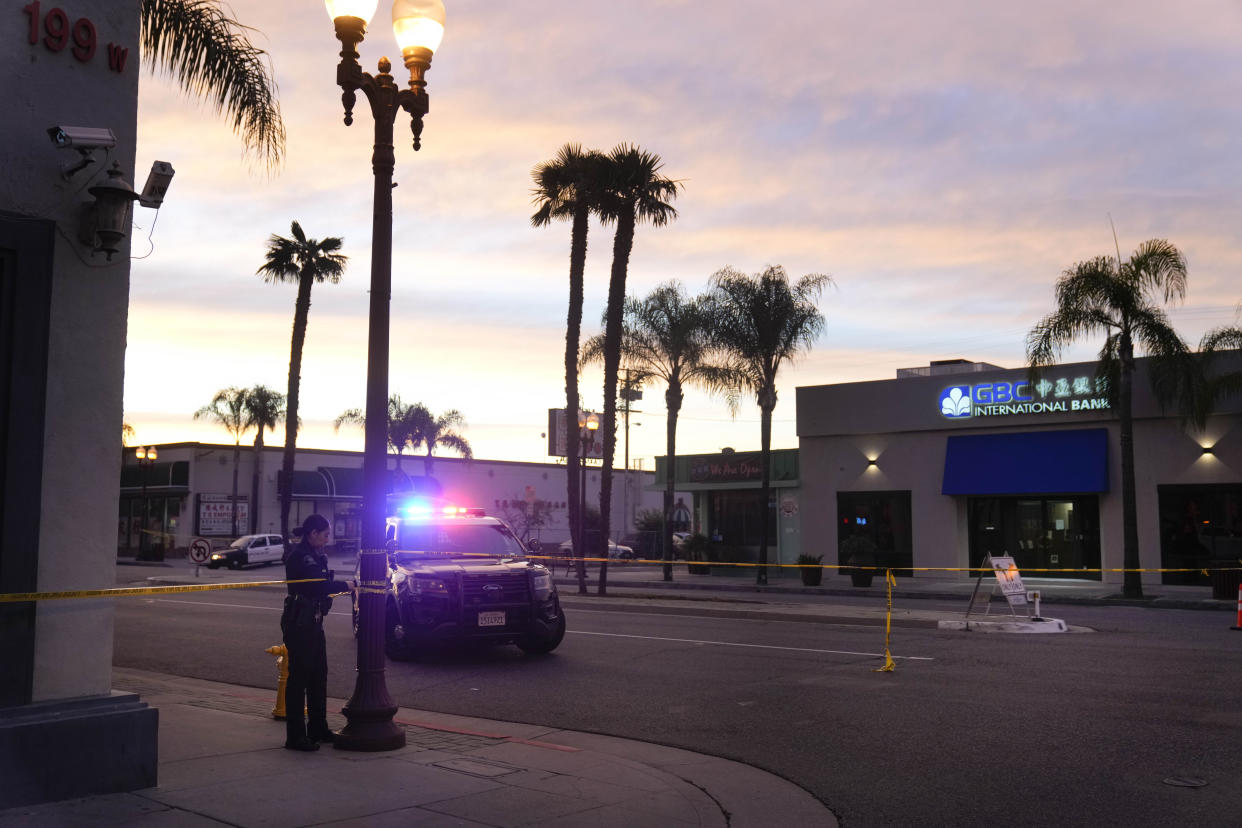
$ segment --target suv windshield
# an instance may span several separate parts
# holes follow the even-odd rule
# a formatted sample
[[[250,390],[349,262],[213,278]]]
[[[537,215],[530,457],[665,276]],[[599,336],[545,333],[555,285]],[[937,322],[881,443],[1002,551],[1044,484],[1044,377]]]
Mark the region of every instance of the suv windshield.
[[[498,525],[455,523],[406,523],[399,528],[397,554],[441,556],[446,557],[481,555],[497,557],[512,557],[524,555],[524,551],[520,543],[505,527]]]

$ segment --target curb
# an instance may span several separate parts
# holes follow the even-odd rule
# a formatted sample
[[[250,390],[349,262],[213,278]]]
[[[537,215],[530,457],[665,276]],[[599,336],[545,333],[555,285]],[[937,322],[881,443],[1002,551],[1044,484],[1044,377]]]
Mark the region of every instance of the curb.
[[[996,621],[979,621],[971,620],[949,621],[939,621],[938,629],[990,633],[1035,634],[1067,633],[1071,630],[1062,619],[1041,618],[1039,619]],[[1088,628],[1077,628],[1084,631]]]

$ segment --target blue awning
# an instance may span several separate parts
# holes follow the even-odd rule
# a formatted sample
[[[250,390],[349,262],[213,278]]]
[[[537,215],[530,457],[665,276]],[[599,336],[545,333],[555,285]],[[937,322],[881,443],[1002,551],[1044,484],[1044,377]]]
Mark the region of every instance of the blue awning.
[[[947,441],[942,493],[946,495],[1064,494],[1108,491],[1108,430],[1092,429],[957,436],[950,436]]]

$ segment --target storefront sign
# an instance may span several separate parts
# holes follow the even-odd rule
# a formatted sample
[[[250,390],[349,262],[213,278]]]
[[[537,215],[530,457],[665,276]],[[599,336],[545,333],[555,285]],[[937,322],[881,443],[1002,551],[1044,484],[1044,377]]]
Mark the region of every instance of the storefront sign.
[[[232,536],[234,506],[229,495],[203,493],[198,496],[198,534],[206,536]],[[236,505],[237,525],[239,533],[244,533],[249,524],[248,503],[244,496],[239,496]]]
[[[762,472],[761,455],[757,453],[724,455],[710,458],[696,458],[690,468],[690,482],[695,483],[722,482],[735,482],[761,480]]]
[[[938,399],[941,414],[947,419],[1050,414],[1109,409],[1106,380],[1087,376],[1078,377],[1042,378],[1038,381],[996,382],[951,386],[940,392]]]

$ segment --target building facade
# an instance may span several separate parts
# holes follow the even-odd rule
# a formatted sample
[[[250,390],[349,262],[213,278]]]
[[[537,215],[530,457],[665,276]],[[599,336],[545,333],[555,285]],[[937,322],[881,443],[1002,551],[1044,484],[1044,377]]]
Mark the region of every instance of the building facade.
[[[1095,362],[1048,367],[1037,382],[1029,379],[1026,369],[1008,370],[980,363],[957,361],[901,371],[897,379],[797,388],[797,415],[803,500],[803,532],[835,563],[841,541],[853,534],[865,534],[878,545],[881,566],[892,566],[898,575],[962,579],[988,555],[1012,555],[1020,569],[1038,577],[1079,578],[1121,583],[1123,566],[1120,428],[1105,389],[1095,380]],[[1208,583],[1199,570],[1214,561],[1242,557],[1242,400],[1235,396],[1218,403],[1202,433],[1186,429],[1175,412],[1163,409],[1152,394],[1145,360],[1138,360],[1133,396],[1134,438],[1141,566],[1146,583]]]
[[[797,449],[773,449],[770,454],[770,491],[767,504],[763,502],[761,489],[762,457],[759,451],[736,452],[730,449],[720,453],[677,456],[674,465],[675,485],[678,493],[674,511],[674,529],[701,534],[708,538],[710,560],[723,563],[754,564],[758,559],[758,552],[763,535],[763,509],[768,511],[767,534],[768,564],[787,565],[789,569],[773,568],[768,575],[797,577],[797,570],[791,567],[803,551],[799,454]],[[663,493],[668,468],[667,457],[657,457],[653,490]],[[754,577],[751,566],[713,568],[712,574]]]
[[[120,456],[115,447],[121,427],[130,266],[128,238],[101,234],[110,170],[134,182],[139,49],[139,0],[79,0],[64,7],[34,3],[11,5],[0,24],[0,107],[6,114],[0,198],[0,435],[5,463],[0,488],[0,592],[17,593],[107,588],[115,583],[115,555],[112,546]],[[112,692],[112,600],[89,599],[0,603],[0,807],[150,786],[156,779],[157,714],[132,694]],[[122,231],[130,230],[124,215],[112,213]]]
[[[265,447],[261,464],[257,464],[253,447],[190,442],[157,445],[158,460],[149,466],[138,465],[132,448],[125,451],[116,528],[118,556],[159,558],[169,554],[182,554],[193,536],[205,537],[223,546],[236,536],[258,532],[279,534],[282,447]],[[428,475],[423,456],[389,454],[389,492],[394,500],[422,496],[446,499],[463,506],[482,506],[488,513],[507,520],[521,537],[555,545],[569,538],[565,464],[500,461],[436,456]],[[336,550],[358,549],[362,500],[362,453],[299,448],[296,455],[289,526],[298,526],[310,513],[322,514],[332,522]],[[621,536],[633,526],[634,516],[645,509],[661,509],[661,496],[648,490],[654,477],[651,472],[615,470],[612,497],[613,535]],[[600,468],[587,465],[586,505],[599,507]],[[234,459],[237,463],[238,497],[232,500]],[[262,467],[261,478],[255,479],[256,464]]]

